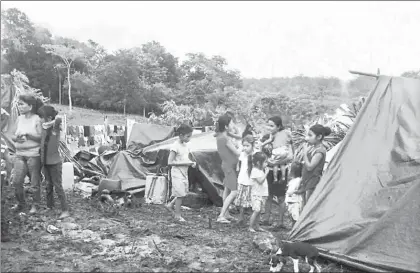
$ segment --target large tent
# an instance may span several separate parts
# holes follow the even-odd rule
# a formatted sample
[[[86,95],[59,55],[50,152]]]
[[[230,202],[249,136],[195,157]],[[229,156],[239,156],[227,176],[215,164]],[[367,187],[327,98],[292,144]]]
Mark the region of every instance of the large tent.
[[[290,234],[288,240],[308,242],[319,248],[324,256],[363,270],[374,271],[420,271],[420,80],[397,77],[380,76],[375,88],[371,93],[353,125],[330,163],[312,196]]]

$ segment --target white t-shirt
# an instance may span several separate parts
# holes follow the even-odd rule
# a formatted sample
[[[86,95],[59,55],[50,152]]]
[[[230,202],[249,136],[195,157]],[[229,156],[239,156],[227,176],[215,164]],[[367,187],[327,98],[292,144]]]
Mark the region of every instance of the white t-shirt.
[[[268,190],[268,185],[267,180],[266,178],[262,184],[260,184],[253,179],[256,179],[261,180],[261,178],[265,177],[265,172],[256,168],[253,168],[251,172],[251,176],[250,177],[252,181],[252,195],[266,197],[269,195]]]
[[[292,195],[295,191],[297,191],[299,187],[301,182],[301,178],[299,177],[297,178],[295,178],[289,181],[288,186],[287,193],[288,195]]]
[[[251,186],[252,184],[250,177],[248,173],[248,155],[244,152],[243,151],[240,155],[239,159],[240,163],[240,168],[238,178],[238,184],[244,185],[247,186]]]
[[[185,162],[190,162],[189,155],[190,151],[188,146],[187,143],[181,143],[179,139],[171,146],[170,151],[171,151],[175,153],[175,157],[173,161],[174,163]],[[187,166],[172,166],[172,170],[178,170],[185,174],[186,173],[187,173],[189,167]]]

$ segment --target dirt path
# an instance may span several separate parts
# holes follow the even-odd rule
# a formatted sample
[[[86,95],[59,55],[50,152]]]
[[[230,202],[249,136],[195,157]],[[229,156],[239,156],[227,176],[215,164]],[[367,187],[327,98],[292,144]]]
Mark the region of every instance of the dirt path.
[[[213,227],[209,228],[209,217],[214,220],[219,210],[213,206],[200,209],[183,211],[188,223],[182,224],[174,222],[171,216],[162,206],[141,204],[139,199],[135,208],[122,208],[116,209],[101,205],[95,200],[83,199],[75,194],[69,194],[69,200],[72,210],[72,217],[64,222],[57,222],[58,211],[53,215],[41,214],[35,217],[13,215],[11,226],[12,242],[1,244],[1,272],[75,271],[94,272],[126,271],[149,272],[170,271],[177,272],[188,271],[225,272],[268,271],[269,267],[267,263],[268,255],[264,254],[253,245],[254,234],[247,231],[247,227],[240,227],[233,224],[229,225],[212,222]],[[64,234],[51,234],[46,231],[48,224],[61,228]],[[344,271],[338,267],[327,265],[335,272]],[[292,264],[288,264],[282,271],[292,271]],[[286,230],[275,235],[286,237]]]

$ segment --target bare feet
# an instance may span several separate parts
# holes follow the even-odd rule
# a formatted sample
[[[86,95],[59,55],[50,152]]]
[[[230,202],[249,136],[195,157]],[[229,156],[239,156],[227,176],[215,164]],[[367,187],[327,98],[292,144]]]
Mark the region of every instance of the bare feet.
[[[186,222],[186,221],[183,217],[179,216],[175,216],[175,220],[179,222]]]
[[[164,206],[168,212],[171,212],[169,213],[174,214],[173,205],[171,205],[170,203]]]
[[[221,223],[228,223],[226,224],[231,223],[229,220],[223,217],[218,217],[216,221],[216,222]]]
[[[249,231],[253,233],[256,233],[256,230],[253,228],[249,228]]]

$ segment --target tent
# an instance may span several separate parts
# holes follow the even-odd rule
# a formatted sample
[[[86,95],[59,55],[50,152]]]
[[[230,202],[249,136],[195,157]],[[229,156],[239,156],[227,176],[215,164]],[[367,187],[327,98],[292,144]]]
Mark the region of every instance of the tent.
[[[319,248],[323,256],[366,271],[420,271],[420,80],[397,77],[380,76],[376,86],[367,99],[352,127],[344,139],[336,154],[332,159],[321,180],[289,235],[288,241],[302,241],[310,243]]]

